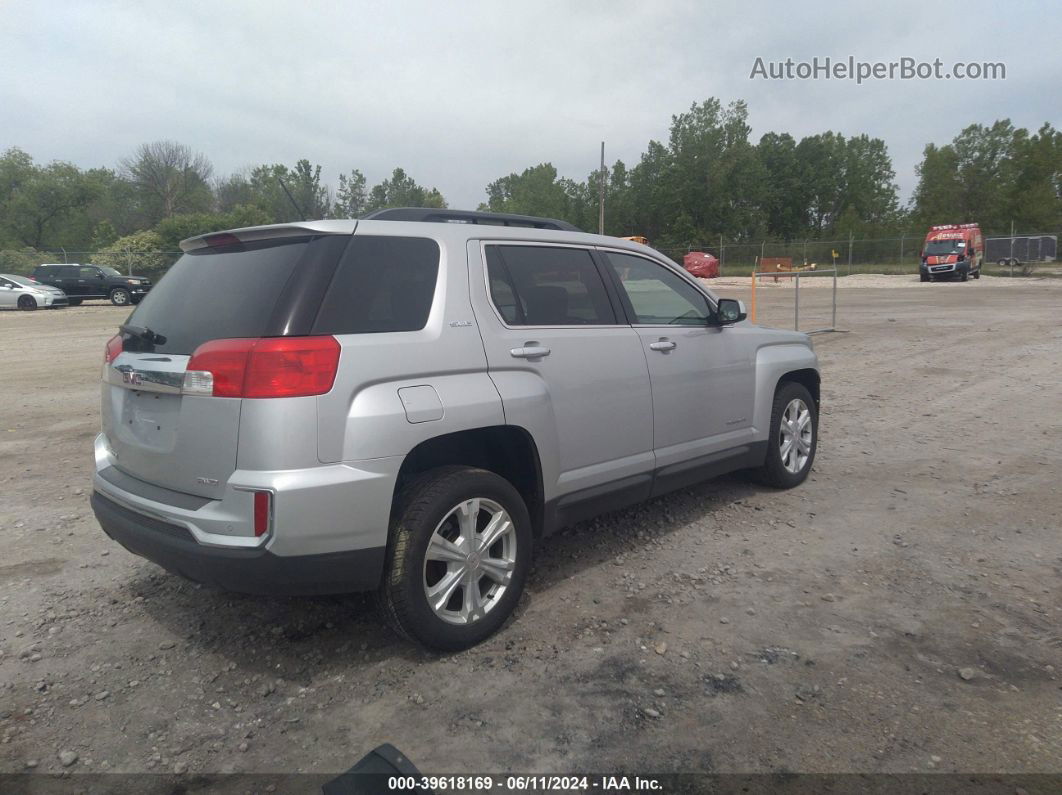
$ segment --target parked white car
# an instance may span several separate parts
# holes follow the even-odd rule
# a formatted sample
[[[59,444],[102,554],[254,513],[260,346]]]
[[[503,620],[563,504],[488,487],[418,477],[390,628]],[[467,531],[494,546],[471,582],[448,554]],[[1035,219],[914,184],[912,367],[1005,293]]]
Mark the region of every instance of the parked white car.
[[[58,288],[37,282],[27,277],[8,274],[0,274],[0,309],[13,308],[29,311],[42,307],[48,308],[67,307],[69,302],[66,294]]]

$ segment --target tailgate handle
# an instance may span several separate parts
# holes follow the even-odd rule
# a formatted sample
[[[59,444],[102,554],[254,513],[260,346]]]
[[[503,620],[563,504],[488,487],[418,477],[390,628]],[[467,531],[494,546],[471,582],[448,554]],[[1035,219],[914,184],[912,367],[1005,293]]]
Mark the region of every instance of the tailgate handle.
[[[514,348],[509,351],[514,358],[522,358],[526,359],[539,358],[547,356],[552,352],[549,348],[532,344],[522,347]]]

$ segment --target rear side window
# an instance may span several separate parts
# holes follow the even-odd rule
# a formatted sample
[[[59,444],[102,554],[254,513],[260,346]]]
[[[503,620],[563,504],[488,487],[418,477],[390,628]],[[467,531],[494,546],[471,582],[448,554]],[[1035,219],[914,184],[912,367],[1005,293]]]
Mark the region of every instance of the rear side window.
[[[217,248],[199,249],[184,254],[146,296],[127,321],[129,325],[145,327],[166,338],[164,343],[156,342],[151,350],[159,353],[190,354],[203,342],[216,339],[264,336],[275,307],[283,294],[300,260],[312,245],[327,245],[326,237],[313,242],[308,237],[271,240]]]
[[[507,324],[514,326],[613,325],[616,319],[604,285],[589,251],[584,249],[548,246],[487,245],[486,252],[488,275],[492,300]]]
[[[359,235],[355,234],[347,248],[322,302],[313,330],[314,334],[348,334],[414,331],[425,327],[432,305],[438,273],[440,250],[436,241],[424,238]]]

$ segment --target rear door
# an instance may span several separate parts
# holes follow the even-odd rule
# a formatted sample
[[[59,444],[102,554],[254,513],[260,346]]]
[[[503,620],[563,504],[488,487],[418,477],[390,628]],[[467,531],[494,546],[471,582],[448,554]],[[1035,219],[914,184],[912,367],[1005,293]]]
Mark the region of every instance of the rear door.
[[[103,431],[117,459],[117,467],[129,475],[163,487],[211,498],[220,498],[236,465],[242,399],[182,394],[181,387],[189,359],[198,346],[211,340],[307,333],[320,302],[320,295],[349,236],[309,236],[199,249],[184,254],[130,316],[128,326],[152,331],[152,336],[123,333],[123,351],[104,368],[102,411]],[[288,398],[307,402],[308,410],[315,411],[315,398]]]
[[[754,385],[754,348],[741,329],[708,326],[711,305],[707,296],[674,270],[648,258],[626,252],[602,251],[643,348],[649,366],[653,404],[653,444],[657,466],[666,476],[669,468],[676,469],[698,461],[707,465],[713,456],[751,442]]]
[[[590,500],[596,495],[626,490],[632,502],[647,495],[652,471],[652,401],[646,362],[637,333],[620,318],[592,252],[584,247],[505,241],[489,242],[469,241],[473,303],[482,332],[490,374],[502,398],[506,422],[529,430],[538,442],[547,501],[553,497]]]

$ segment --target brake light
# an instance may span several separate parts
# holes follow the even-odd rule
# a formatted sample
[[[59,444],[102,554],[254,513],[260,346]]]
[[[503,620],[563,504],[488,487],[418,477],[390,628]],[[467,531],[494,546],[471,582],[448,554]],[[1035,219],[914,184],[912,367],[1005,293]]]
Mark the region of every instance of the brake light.
[[[120,333],[114,336],[106,343],[104,360],[106,365],[112,363],[123,350],[123,345]]]
[[[220,233],[205,236],[204,241],[208,247],[222,247],[239,245],[243,242],[235,235],[230,233]]]
[[[188,363],[183,387],[186,393],[224,397],[257,398],[297,397],[324,394],[332,389],[338,366],[340,346],[333,336],[310,336],[251,339],[231,339],[210,341],[198,347]]]
[[[267,491],[254,491],[254,533],[256,537],[260,537],[266,533],[269,529],[271,493]]]

